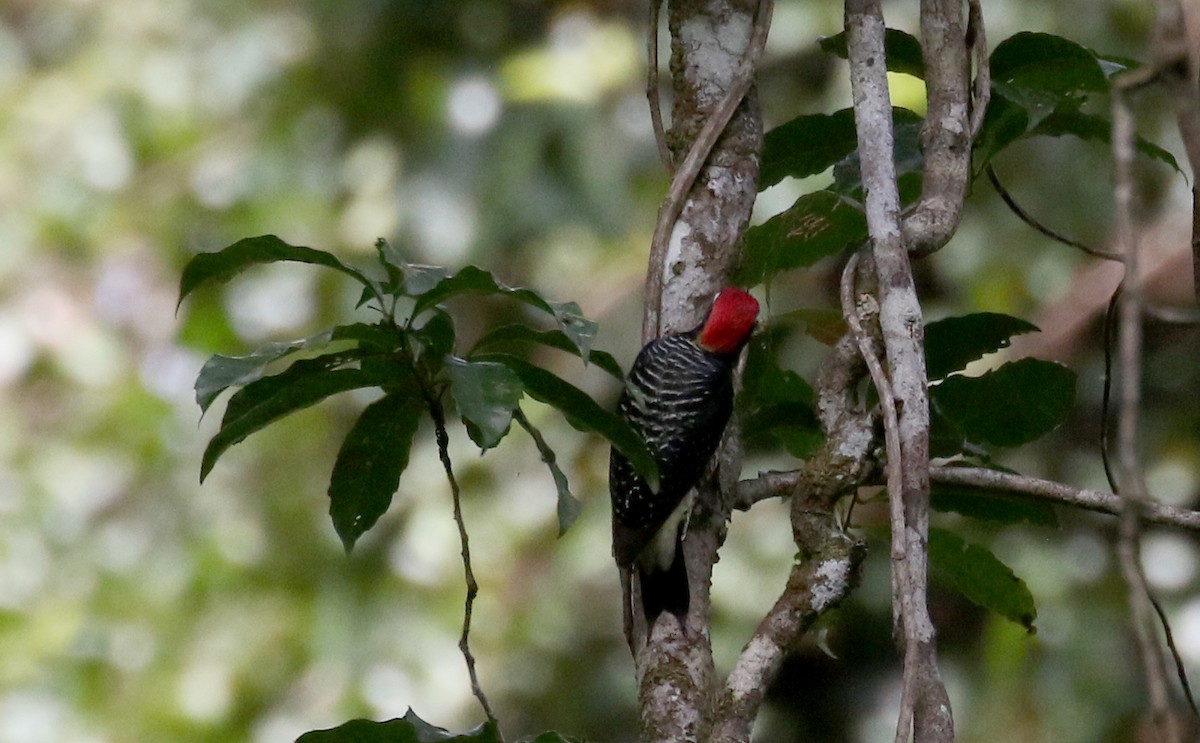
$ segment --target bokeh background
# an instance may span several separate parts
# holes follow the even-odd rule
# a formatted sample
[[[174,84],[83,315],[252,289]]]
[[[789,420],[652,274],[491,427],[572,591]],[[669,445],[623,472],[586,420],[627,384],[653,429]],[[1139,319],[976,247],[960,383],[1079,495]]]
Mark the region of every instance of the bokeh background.
[[[328,520],[325,490],[337,445],[367,398],[333,399],[252,437],[229,452],[201,488],[198,460],[220,410],[201,421],[190,386],[208,354],[246,352],[262,341],[296,339],[355,317],[353,286],[310,266],[270,266],[175,306],[179,272],[189,256],[266,232],[364,264],[383,235],[414,262],[484,266],[503,280],[576,302],[602,325],[598,343],[628,365],[636,351],[644,259],[666,179],[656,154],[644,95],[645,3],[632,0],[260,0],[0,0],[0,743],[277,742],[358,716],[387,720],[412,707],[429,722],[460,730],[481,721],[457,647],[463,596],[457,538],[430,431],[423,430],[391,510],[347,559]],[[551,728],[599,742],[636,739],[632,665],[621,638],[616,576],[609,561],[605,447],[534,404],[527,409],[557,451],[586,510],[574,529],[556,540],[554,487],[532,444],[517,434],[481,458],[458,426],[451,431],[481,588],[473,638],[484,685],[510,738]],[[1113,557],[1113,520],[1064,512],[1059,530],[943,522],[990,546],[1028,582],[1041,612],[1035,637],[940,590],[933,599],[961,741],[1134,741],[1145,701]],[[980,181],[958,238],[919,269],[930,318],[983,309],[1026,316],[1047,330],[1015,350],[1060,359],[1080,373],[1079,411],[1054,437],[1006,455],[1022,471],[1105,488],[1096,446],[1103,361],[1098,320],[1118,272],[1024,228]],[[871,741],[891,739],[899,671],[890,640],[886,550],[875,544],[860,591],[789,660],[758,726],[761,741]],[[1200,343],[1195,328],[1150,324],[1145,448],[1151,489],[1163,500],[1193,507],[1200,498]],[[1109,230],[1111,170],[1104,147],[1071,140],[1022,142],[996,162],[1002,178],[1029,209],[1060,230],[1104,247]],[[839,2],[778,0],[760,91],[768,124],[850,105],[844,64],[820,53],[815,40],[841,29]],[[715,648],[726,669],[781,585],[794,551],[780,503],[737,515],[715,579]],[[1138,0],[988,3],[991,44],[1023,29],[1059,33],[1099,51],[1143,59],[1152,3]],[[1187,303],[1187,183],[1158,164],[1142,163],[1140,201],[1156,302]],[[1200,674],[1200,551],[1193,536],[1155,529],[1145,538],[1145,563],[1193,676]],[[831,260],[772,284],[768,313],[833,305]],[[1182,157],[1166,98],[1152,93],[1138,100],[1141,131]],[[452,306],[467,339],[520,310],[506,303],[462,301]],[[617,386],[566,358],[539,358],[609,403]],[[782,183],[761,196],[759,219],[780,210],[820,180]],[[781,347],[789,363],[810,378],[824,348],[799,336]],[[921,109],[920,81],[894,77],[895,102]],[[885,3],[891,24],[915,32],[915,2]],[[788,461],[763,450],[747,461],[747,475]]]

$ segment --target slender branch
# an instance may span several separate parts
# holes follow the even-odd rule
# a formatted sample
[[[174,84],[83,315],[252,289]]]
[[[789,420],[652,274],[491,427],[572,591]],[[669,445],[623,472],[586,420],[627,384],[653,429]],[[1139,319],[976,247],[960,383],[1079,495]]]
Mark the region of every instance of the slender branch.
[[[972,125],[969,119],[970,82],[966,40],[962,16],[962,0],[920,0],[920,23],[927,96],[927,111],[921,134],[922,150],[925,156],[921,198],[904,220],[905,247],[915,256],[928,255],[944,246],[957,229],[970,175],[971,135]]]
[[[857,136],[866,198],[866,215],[879,294],[880,323],[894,403],[898,432],[887,437],[899,439],[901,487],[889,487],[889,498],[903,502],[903,558],[894,561],[893,600],[899,602],[905,662],[905,686],[912,692],[912,714],[903,706],[896,739],[906,741],[909,728],[921,743],[949,743],[954,737],[950,700],[938,671],[935,632],[927,607],[927,548],[929,492],[929,407],[923,347],[924,325],[908,254],[942,246],[957,222],[965,178],[967,143],[966,64],[958,3],[925,1],[921,4],[927,76],[935,66],[939,71],[928,81],[930,105],[923,142],[927,156],[923,199],[929,208],[906,221],[902,239],[893,149],[892,118],[885,64],[884,21],[879,0],[846,0],[846,27]],[[946,149],[945,157],[929,159],[931,148]],[[939,50],[946,58],[931,59],[931,50]]]
[[[1159,72],[1151,69],[1120,77],[1114,82],[1112,147],[1115,170],[1114,199],[1114,227],[1117,242],[1123,249],[1126,270],[1118,306],[1118,345],[1121,380],[1119,400],[1117,446],[1121,489],[1125,499],[1121,515],[1118,544],[1118,561],[1127,586],[1132,621],[1142,663],[1158,738],[1166,743],[1177,743],[1180,739],[1170,708],[1169,681],[1164,657],[1153,632],[1155,616],[1140,557],[1141,509],[1149,499],[1138,449],[1141,396],[1141,374],[1143,294],[1139,269],[1140,247],[1132,215],[1134,143],[1134,122],[1128,99],[1133,92],[1157,76]]]
[[[891,529],[891,555],[894,573],[893,588],[893,621],[898,628],[903,628],[913,611],[911,594],[906,588],[912,581],[909,562],[906,557],[908,551],[906,517],[903,499],[896,496],[904,490],[903,458],[896,402],[890,382],[863,326],[859,309],[855,300],[853,286],[860,255],[854,254],[843,269],[840,285],[840,298],[843,314],[855,339],[879,396],[883,419],[887,454],[887,486],[889,494],[889,517]],[[918,666],[917,645],[906,639],[904,644],[905,658],[896,739],[897,743],[908,741],[913,726],[916,677],[912,670]],[[873,315],[878,313],[878,307],[872,307]],[[865,295],[863,300],[870,300],[870,295]]]
[[[802,559],[793,564],[784,591],[758,626],[754,635],[747,643],[727,678],[719,703],[712,743],[729,743],[749,741],[752,725],[770,684],[775,677],[787,653],[824,613],[840,604],[857,584],[861,563],[865,555],[865,547],[841,529],[828,507],[809,510],[801,528],[805,533]],[[808,502],[803,498],[797,498],[798,503]]]
[[[434,426],[439,455],[451,488],[454,517],[459,534],[466,589],[463,625],[458,646],[464,658],[469,675],[472,692],[478,701],[489,721],[498,723],[480,683],[476,669],[476,661],[470,649],[469,641],[473,607],[479,588],[472,569],[468,537],[461,506],[461,492],[454,474],[448,448],[449,443],[444,410],[440,400],[432,396],[427,396],[427,401]]]
[[[1104,514],[1119,515],[1124,507],[1122,498],[1112,493],[1068,485],[1063,483],[984,468],[932,465],[930,471],[931,480],[938,483],[995,490]],[[1147,523],[1200,532],[1200,511],[1187,510],[1151,501],[1145,504],[1142,516]]]
[[[1007,207],[1020,219],[1039,233],[1057,242],[1080,250],[1092,256],[1118,262],[1123,262],[1125,257],[1120,254],[1098,249],[1068,237],[1045,225],[1035,218],[1016,202],[1014,198],[1000,180],[993,166],[989,163],[985,169],[989,181]]]
[[[834,512],[838,498],[853,491],[869,466],[875,447],[874,414],[858,409],[856,390],[866,371],[853,339],[847,334],[822,361],[816,382],[818,415],[827,439],[800,471],[767,474],[752,482],[774,486],[774,494],[791,496],[790,520],[799,558],[793,565],[783,591],[743,649],[727,679],[719,701],[712,743],[749,742],[752,727],[768,688],[787,653],[822,614],[842,601],[856,585],[865,551],[862,544],[846,534]],[[739,508],[756,497],[738,487]]]

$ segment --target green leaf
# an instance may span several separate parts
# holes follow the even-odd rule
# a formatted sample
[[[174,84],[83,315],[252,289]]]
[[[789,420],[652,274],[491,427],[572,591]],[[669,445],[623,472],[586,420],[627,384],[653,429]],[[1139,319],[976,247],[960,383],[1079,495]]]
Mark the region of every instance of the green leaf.
[[[925,330],[925,350],[928,379],[933,380],[942,379],[954,372],[961,371],[970,363],[986,355],[1008,347],[1013,336],[1038,331],[1036,326],[1022,319],[998,313],[984,312],[949,318],[929,323]]]
[[[285,356],[310,345],[323,345],[329,341],[330,335],[326,332],[312,338],[289,343],[274,343],[263,346],[246,356],[234,356],[214,355],[207,360],[200,370],[194,387],[197,403],[203,413],[207,411],[213,401],[226,389],[231,386],[241,386],[261,378],[267,366]]]
[[[383,291],[390,294],[395,294],[403,284],[404,274],[402,267],[403,261],[387,240],[379,237],[374,244],[377,254],[377,258],[387,277],[387,281],[378,287]],[[360,300],[360,305],[366,300]]]
[[[857,143],[853,109],[847,107],[832,114],[816,114],[799,116],[773,129],[765,135],[758,189],[762,191],[787,177],[802,178],[821,173],[854,151]]]
[[[399,336],[384,327],[359,323],[337,327],[298,341],[287,343],[273,343],[262,346],[247,356],[234,356],[214,355],[204,365],[199,373],[195,384],[196,400],[202,412],[206,412],[218,395],[230,386],[243,386],[260,378],[270,364],[298,351],[319,348],[338,341],[356,341],[361,345],[368,345],[381,350],[389,350],[396,347]]]
[[[850,157],[858,149],[853,109],[845,108],[830,114],[815,114],[799,116],[771,130],[765,135],[759,184],[760,191],[778,183],[786,177],[803,178],[821,173]],[[893,108],[894,125],[917,123],[918,129],[922,118],[909,109]],[[907,144],[896,149],[900,159],[911,158],[912,150]]]
[[[967,486],[932,483],[930,507],[941,512],[953,512],[970,518],[1004,524],[1015,524],[1026,523],[1031,525],[1057,528],[1059,524],[1055,507],[1048,502],[1013,497],[1000,491]]]
[[[562,537],[578,518],[582,511],[582,503],[570,493],[568,481],[564,473],[557,463],[557,457],[535,426],[529,421],[527,417],[522,414],[516,418],[520,425],[527,430],[541,454],[542,461],[546,464],[550,471],[555,484],[558,498],[557,503],[557,513],[559,525],[558,537]]]
[[[404,390],[390,393],[366,407],[343,441],[334,466],[328,492],[330,499],[330,515],[334,526],[348,554],[361,535],[371,528],[390,505],[401,475],[407,465],[413,439],[425,407],[423,400],[413,384]]]
[[[452,275],[448,268],[437,266],[405,263],[403,267],[404,278],[403,287],[404,294],[411,297],[419,297],[424,295],[436,288],[446,279]]]
[[[424,370],[426,379],[435,377],[445,365],[446,358],[453,353],[456,339],[456,332],[453,319],[448,313],[438,307],[427,315],[427,320],[419,327],[410,332],[412,357]]]
[[[499,362],[513,370],[521,380],[528,395],[559,410],[571,425],[578,430],[594,432],[602,436],[629,459],[635,470],[656,490],[658,486],[657,466],[641,437],[619,416],[602,408],[589,396],[581,390],[551,373],[517,357],[506,354],[495,353],[476,356],[477,360]]]
[[[295,363],[281,374],[263,378],[246,386],[231,398],[219,431],[210,441],[202,457],[200,479],[202,483],[221,454],[253,433],[289,414],[310,406],[334,394],[355,389],[381,385],[387,381],[379,376],[359,369],[329,369],[326,359],[314,359]]]
[[[1061,37],[1046,33],[1020,32],[1002,41],[994,50],[990,58],[990,67],[993,84],[1007,91],[1019,91],[1022,98],[1027,94],[1033,98],[1047,97],[1053,109],[1062,99],[1079,94],[1109,91],[1109,82],[1096,55],[1085,47]],[[1023,102],[1021,98],[1013,98],[1018,102]]]
[[[613,356],[606,352],[592,349],[586,357],[581,356],[578,348],[563,332],[556,330],[540,331],[522,324],[509,324],[492,329],[476,342],[472,353],[493,346],[502,346],[513,343],[534,343],[572,353],[583,358],[585,363],[592,363],[616,378],[623,379],[624,373]]]
[[[463,294],[494,295],[498,294],[510,297],[552,315],[559,328],[571,341],[583,357],[587,356],[597,331],[597,325],[583,316],[578,304],[571,302],[549,302],[533,290],[508,286],[496,280],[492,274],[475,266],[467,266],[455,274],[441,279],[418,297],[413,310],[414,316],[454,296]],[[408,285],[408,279],[406,274],[406,292]]]
[[[919,78],[924,78],[924,67],[922,50],[920,42],[916,37],[900,30],[888,28],[885,32],[885,52],[888,71],[909,74]],[[848,60],[848,51],[845,31],[835,35],[819,39],[819,43],[823,51]]]
[[[1029,358],[1005,364],[978,377],[952,376],[930,388],[931,403],[957,427],[968,441],[1004,447],[1012,447],[1033,441],[1061,424],[1070,413],[1075,398],[1076,376],[1070,369],[1050,361]]]
[[[177,308],[185,297],[202,284],[210,282],[225,282],[249,267],[258,264],[287,261],[321,265],[338,270],[354,278],[365,286],[370,286],[370,280],[359,271],[344,264],[328,252],[306,247],[290,245],[274,235],[265,235],[257,237],[245,238],[217,252],[197,254],[187,264],[182,273]]]
[[[810,385],[795,372],[778,368],[772,349],[771,334],[758,334],[750,342],[743,379],[743,389],[738,401],[743,411],[742,430],[751,444],[762,444],[764,437],[768,436],[780,444],[792,455],[798,458],[807,458],[825,439],[812,408],[816,396]]]
[[[1031,633],[1036,631],[1034,623],[1038,614],[1033,598],[1026,584],[992,553],[981,546],[967,543],[955,534],[944,529],[930,528],[928,542],[931,575],[934,579],[950,586],[974,603],[1023,626]]]
[[[1103,66],[1093,52],[1064,38],[1044,33],[1020,32],[1001,42],[992,53],[990,61],[994,103],[1003,100],[1020,107],[1026,118],[1026,127],[1035,127],[1055,110],[1077,108],[1090,94],[1108,92],[1110,85]],[[1015,125],[1016,114],[1007,111],[1009,129]],[[998,149],[985,150],[993,156]]]
[[[334,728],[306,733],[298,738],[296,743],[501,743],[502,739],[495,723],[489,721],[466,733],[455,734],[421,720],[410,708],[404,718],[378,722],[361,719],[352,720]]]
[[[447,360],[446,368],[451,384],[451,388],[458,410],[464,421],[471,424],[468,430],[472,438],[481,449],[486,450],[496,446],[509,430],[514,412],[519,403],[524,391],[521,379],[507,366],[501,363],[485,361],[468,361],[453,357]]]
[[[745,245],[733,280],[738,283],[753,285],[766,282],[781,271],[814,265],[820,259],[861,244],[867,237],[866,221],[863,212],[842,197],[828,189],[801,196],[792,207],[762,224],[749,229],[746,234]]]
[[[566,476],[556,462],[547,462],[556,486],[557,496],[557,516],[559,527],[558,536],[562,537],[576,521],[583,511],[583,504],[570,491]]]
[[[1104,117],[1085,113],[1076,108],[1058,108],[1044,118],[1030,131],[1029,135],[1061,136],[1070,135],[1082,140],[1099,142],[1107,146],[1111,145],[1112,122]],[[1172,154],[1150,141],[1139,136],[1135,138],[1135,149],[1144,156],[1163,162],[1178,172],[1182,173],[1177,161]]]

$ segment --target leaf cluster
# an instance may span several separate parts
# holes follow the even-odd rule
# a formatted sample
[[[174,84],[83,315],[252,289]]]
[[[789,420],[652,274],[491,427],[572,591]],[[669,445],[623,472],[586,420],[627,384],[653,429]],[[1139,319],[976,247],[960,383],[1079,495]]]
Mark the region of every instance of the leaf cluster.
[[[273,234],[243,239],[219,251],[195,256],[182,271],[179,302],[204,284],[226,281],[255,265],[283,261],[305,263],[335,269],[363,285],[360,303],[379,313],[378,322],[344,324],[295,342],[267,344],[243,356],[214,355],[202,367],[195,385],[197,403],[205,413],[221,393],[234,387],[218,429],[203,454],[199,476],[203,482],[225,450],[282,418],[341,392],[376,388],[381,396],[364,408],[337,453],[328,490],[332,523],[348,551],[390,506],[422,419],[429,415],[439,426],[444,405],[453,404],[473,441],[484,451],[495,447],[511,430],[514,416],[534,438],[558,488],[559,533],[566,532],[580,509],[550,448],[520,411],[525,395],[560,410],[576,429],[601,434],[653,482],[655,467],[640,438],[625,423],[571,383],[523,358],[521,348],[533,344],[566,351],[620,379],[620,368],[610,354],[591,348],[597,329],[574,302],[552,302],[531,289],[507,286],[483,269],[470,265],[454,273],[442,267],[406,263],[384,240],[375,244],[379,277],[350,266],[326,251],[288,244]],[[541,312],[554,323],[549,330],[518,324],[495,327],[465,352],[460,350],[453,317],[442,304],[458,295],[505,296]]]
[[[807,178],[832,170],[832,184],[801,196],[787,209],[748,230],[736,277],[747,285],[767,282],[783,271],[811,266],[821,259],[857,246],[867,239],[853,110],[848,108],[829,114],[801,115],[769,131],[765,137],[759,188],[764,190],[788,178]],[[1099,54],[1060,36],[1022,31],[999,43],[989,59],[992,81],[990,102],[972,149],[972,179],[978,178],[998,155],[1018,141],[1041,136],[1070,137],[1107,146],[1111,144],[1111,122],[1105,114],[1088,110],[1088,101],[1110,93],[1112,76],[1133,66],[1133,62]],[[912,205],[920,195],[924,160],[921,148],[922,116],[905,108],[893,108],[894,154],[902,207]],[[888,71],[924,78],[920,41],[905,32],[888,28],[885,40]],[[1135,145],[1140,154],[1181,172],[1176,159],[1166,150],[1139,136]],[[847,53],[843,33],[820,40],[823,51],[845,58]]]

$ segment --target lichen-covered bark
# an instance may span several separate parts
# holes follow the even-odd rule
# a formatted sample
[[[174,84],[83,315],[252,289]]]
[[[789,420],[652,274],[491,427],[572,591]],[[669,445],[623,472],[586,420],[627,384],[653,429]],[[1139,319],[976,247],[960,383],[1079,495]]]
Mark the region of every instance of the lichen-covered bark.
[[[662,333],[691,328],[698,322],[733,265],[754,204],[763,132],[756,91],[752,89],[737,109],[710,154],[687,198],[674,228],[663,267]],[[671,66],[674,99],[668,140],[677,162],[682,159],[708,118],[726,95],[746,51],[754,24],[758,0],[676,0],[670,3],[668,21],[672,39]]]

